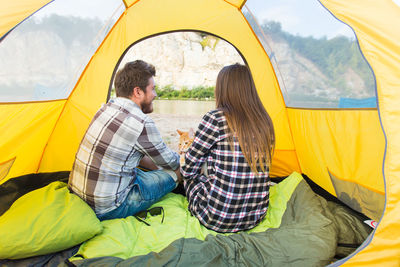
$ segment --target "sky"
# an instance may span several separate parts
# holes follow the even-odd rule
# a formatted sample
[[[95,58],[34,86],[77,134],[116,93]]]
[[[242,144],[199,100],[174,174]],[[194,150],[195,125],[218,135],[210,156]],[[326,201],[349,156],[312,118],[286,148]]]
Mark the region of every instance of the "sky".
[[[325,36],[331,38],[340,35],[354,38],[354,34],[350,27],[339,21],[332,15],[316,0],[247,0],[246,5],[257,18],[258,22],[262,24],[266,20],[272,20],[280,22],[283,30],[295,35],[306,36],[312,36],[318,38]],[[245,7],[242,11],[246,11]]]
[[[45,7],[41,10],[36,13],[35,16],[39,17],[47,16],[54,13],[65,16],[76,16],[88,18],[99,18],[103,20],[109,19],[114,12],[116,10],[120,7],[119,11],[121,12],[124,8],[123,2],[120,0],[58,0],[50,3]]]
[[[318,38],[325,36],[331,38],[340,35],[355,38],[353,31],[346,25],[335,18],[320,4],[318,0],[247,0],[246,5],[257,18],[260,24],[267,20],[273,20],[281,22],[283,30],[295,35],[306,36],[312,36]],[[120,8],[118,12],[122,12],[123,8],[123,4],[121,0],[58,0],[51,3],[45,8],[37,13],[38,17],[49,15],[55,11],[60,15],[70,15],[86,17],[96,17],[107,20],[116,9]],[[400,6],[400,0],[391,0],[395,3]],[[73,9],[74,3],[81,7],[78,9]],[[244,6],[243,11],[247,11]]]

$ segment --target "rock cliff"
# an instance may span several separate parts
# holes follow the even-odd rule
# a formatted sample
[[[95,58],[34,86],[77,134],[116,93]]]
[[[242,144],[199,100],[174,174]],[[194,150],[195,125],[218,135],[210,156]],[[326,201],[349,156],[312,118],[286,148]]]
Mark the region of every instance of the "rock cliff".
[[[137,59],[142,59],[155,65],[157,71],[156,82],[161,86],[171,85],[177,89],[184,87],[191,88],[197,86],[211,86],[215,85],[217,75],[223,66],[238,62],[243,64],[243,60],[235,48],[227,42],[218,39],[212,36],[205,36],[195,32],[177,32],[158,36],[145,40],[135,45],[128,51],[120,65],[123,66],[125,62]]]
[[[39,30],[22,32],[13,32],[1,43],[0,56],[0,85],[3,91],[7,90],[25,92],[21,95],[32,95],[39,100],[43,96],[51,99],[52,95],[66,97],[81,71],[90,58],[84,52],[94,49],[89,44],[76,40],[70,40],[66,43],[63,36],[50,31]],[[160,87],[170,85],[177,89],[184,87],[191,88],[198,86],[214,86],[217,75],[223,66],[238,62],[243,64],[243,60],[238,52],[231,44],[212,36],[194,32],[177,32],[165,34],[146,39],[131,47],[121,62],[120,67],[126,62],[137,59],[142,59],[155,65],[157,70],[156,81]],[[281,86],[286,101],[290,103],[293,98],[299,101],[311,101],[337,102],[340,96],[360,98],[367,97],[370,93],[366,88],[364,81],[353,69],[345,66],[342,87],[328,78],[329,74],[321,72],[317,65],[302,55],[292,50],[284,40],[274,40],[267,36],[268,40],[262,40],[270,57]]]

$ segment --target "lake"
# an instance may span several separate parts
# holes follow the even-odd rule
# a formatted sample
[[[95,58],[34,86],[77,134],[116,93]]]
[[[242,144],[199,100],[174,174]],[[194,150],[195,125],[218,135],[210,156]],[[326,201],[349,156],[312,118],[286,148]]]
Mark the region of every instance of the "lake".
[[[183,100],[154,100],[153,105],[154,112],[149,115],[154,121],[165,143],[171,148],[176,151],[178,150],[178,146],[179,136],[176,130],[178,129],[183,131],[187,131],[191,128],[193,128],[195,132],[201,119],[205,113],[215,108],[215,101],[205,101]]]
[[[190,116],[195,115],[203,115],[207,112],[215,108],[215,101],[206,101],[184,100],[154,100],[153,103],[154,113],[159,114],[169,114],[186,115]]]

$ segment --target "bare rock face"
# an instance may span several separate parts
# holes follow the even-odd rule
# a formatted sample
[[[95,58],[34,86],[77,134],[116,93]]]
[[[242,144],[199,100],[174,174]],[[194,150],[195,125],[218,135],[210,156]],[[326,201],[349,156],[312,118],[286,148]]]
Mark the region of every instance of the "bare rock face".
[[[126,62],[137,59],[142,59],[155,65],[157,70],[156,82],[161,87],[170,85],[178,90],[184,87],[191,88],[198,86],[214,86],[217,75],[223,66],[238,62],[243,64],[243,60],[234,47],[225,41],[212,36],[193,32],[175,32],[177,33],[166,34],[147,39],[133,46],[126,55],[120,67]],[[293,99],[301,105],[301,101],[310,102],[310,96],[317,105],[326,104],[336,105],[340,97],[363,97],[368,96],[366,86],[362,79],[355,71],[348,67],[344,76],[344,84],[341,84],[329,77],[329,73],[323,73],[314,62],[290,48],[288,43],[281,39],[273,39],[267,36],[267,40],[261,40],[269,55],[286,101],[290,106]]]
[[[300,94],[307,92],[311,94],[318,95],[320,91],[332,91],[333,89],[327,83],[328,79],[315,65],[315,64],[308,59],[300,55],[290,48],[286,42],[269,40],[269,43],[274,55],[271,59],[277,74],[281,80],[280,84],[284,94],[287,93],[291,94],[295,93]]]
[[[23,89],[32,87],[30,85],[36,85],[36,88],[43,86],[57,87],[67,79],[66,66],[59,63],[69,64],[65,60],[67,57],[67,51],[61,40],[57,35],[43,31],[37,31],[21,34],[12,32],[8,38],[7,43],[5,41],[0,50],[0,83],[4,88],[11,87]],[[26,90],[26,94],[32,95],[36,94],[35,90]],[[48,47],[46,50],[42,49],[36,49],[40,47]]]
[[[335,80],[330,74],[322,71],[315,62],[292,49],[286,41],[278,38],[274,39],[269,36],[263,36],[266,38],[261,40],[263,45],[269,56],[279,82],[282,93],[288,106],[321,107],[335,107],[341,97],[362,98],[371,97],[371,88],[367,88],[365,81],[360,76],[356,71],[349,66],[343,66],[343,74],[340,80]]]
[[[15,101],[29,99],[41,100],[67,97],[70,91],[90,57],[97,48],[73,35],[72,40],[65,41],[62,34],[40,29],[29,29],[25,31],[12,31],[0,45],[0,88],[6,93],[0,96],[1,101]],[[119,68],[129,61],[141,59],[153,64],[156,68],[156,82],[160,87],[171,86],[177,90],[185,87],[189,89],[200,86],[215,86],[216,79],[219,72],[224,66],[236,63],[245,64],[237,50],[229,43],[213,36],[195,32],[176,32],[168,34],[164,34],[146,39],[132,46],[123,59]],[[301,101],[307,102],[307,107],[311,101],[324,108],[328,102],[335,106],[340,97],[350,97],[359,98],[371,96],[364,81],[354,69],[344,65],[342,78],[339,82],[332,79],[329,73],[323,73],[314,62],[290,48],[288,43],[282,39],[274,39],[267,35],[267,40],[261,40],[269,56],[280,85],[286,104],[292,106],[291,100],[296,100],[301,106]],[[14,94],[10,99],[6,98]]]
[[[171,85],[178,89],[183,87],[192,88],[198,86],[214,86],[218,72],[225,66],[235,63],[243,63],[242,58],[233,46],[226,42],[211,36],[205,36],[195,32],[178,32],[176,33],[166,34],[147,39],[133,46],[127,53],[120,67],[128,61],[139,59],[146,61],[155,65],[157,73],[156,78],[156,82],[161,86]]]
[[[66,98],[73,87],[85,65],[83,63],[89,61],[91,54],[87,52],[90,46],[73,39],[68,47],[60,36],[54,32],[38,29],[39,30],[16,31],[12,31],[0,45],[0,87],[4,92],[0,97],[0,101],[13,101],[42,100],[62,98]]]

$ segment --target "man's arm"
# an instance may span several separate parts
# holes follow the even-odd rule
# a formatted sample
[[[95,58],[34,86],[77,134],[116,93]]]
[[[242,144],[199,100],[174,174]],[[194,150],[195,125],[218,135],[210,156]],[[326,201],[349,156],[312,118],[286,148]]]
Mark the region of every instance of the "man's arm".
[[[159,169],[157,165],[146,155],[141,159],[140,163],[139,161],[139,166],[149,170],[155,170]]]
[[[149,157],[145,155],[142,159],[139,164],[139,166],[144,168],[148,170],[158,170],[159,168]],[[180,173],[180,168],[178,168],[175,170],[174,171],[177,177],[177,182],[180,183],[183,181],[182,178],[181,171]]]
[[[143,160],[143,164],[147,164],[150,169],[158,169],[158,166],[168,170],[175,170],[179,169],[179,154],[169,149],[163,141],[160,134],[152,120],[145,121],[145,123],[142,131],[135,144],[135,148],[146,156],[148,157]],[[148,162],[151,161],[152,163]]]

